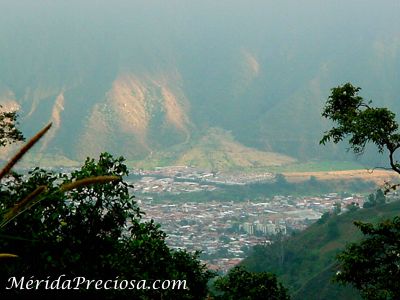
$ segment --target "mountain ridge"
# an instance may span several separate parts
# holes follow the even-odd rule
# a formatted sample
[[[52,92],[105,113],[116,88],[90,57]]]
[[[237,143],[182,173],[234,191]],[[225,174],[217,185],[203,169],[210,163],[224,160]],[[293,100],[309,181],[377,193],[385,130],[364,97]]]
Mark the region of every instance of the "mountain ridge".
[[[328,145],[322,148],[317,144],[323,132],[331,125],[321,118],[321,110],[331,88],[349,81],[363,88],[361,94],[378,106],[385,106],[399,114],[400,38],[397,1],[388,1],[383,8],[372,1],[365,1],[362,11],[356,1],[348,1],[345,11],[340,5],[332,3],[322,6],[315,0],[303,5],[288,2],[256,1],[257,7],[248,4],[206,1],[189,7],[178,0],[172,8],[160,1],[140,5],[102,2],[95,7],[87,3],[79,3],[79,11],[72,5],[53,3],[45,7],[27,2],[23,5],[5,1],[0,22],[0,103],[13,102],[18,109],[23,132],[28,137],[51,119],[55,125],[41,149],[44,153],[62,155],[73,160],[81,160],[87,156],[96,156],[103,151],[120,154],[134,161],[177,149],[183,150],[173,155],[178,157],[187,153],[186,145],[199,143],[209,128],[219,128],[231,133],[236,142],[255,151],[280,153],[298,160],[355,160],[354,156],[345,152],[345,146]],[[383,160],[371,151],[362,161],[379,166]]]

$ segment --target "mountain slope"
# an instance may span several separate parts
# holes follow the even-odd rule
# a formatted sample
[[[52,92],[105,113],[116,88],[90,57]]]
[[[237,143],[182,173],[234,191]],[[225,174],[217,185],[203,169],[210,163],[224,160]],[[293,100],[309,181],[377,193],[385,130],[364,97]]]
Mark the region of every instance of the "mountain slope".
[[[191,147],[191,149],[182,154],[177,160],[177,164],[188,165],[197,165],[203,168],[214,170],[241,168],[258,168],[263,167],[278,166],[295,162],[295,159],[288,156],[272,152],[264,152],[244,146],[234,140],[231,134],[216,128],[211,128],[206,135],[201,138],[198,142]]]
[[[233,138],[232,134],[220,128],[210,128],[204,135],[197,137],[190,143],[184,143],[150,155],[140,161],[132,162],[133,165],[144,167],[157,166],[166,164],[169,165],[190,165],[209,170],[220,171],[252,169],[252,170],[285,165],[296,162],[294,158],[284,155],[278,153],[262,151],[247,147],[239,143]]]
[[[363,236],[352,223],[356,220],[368,222],[376,222],[393,217],[400,214],[400,200],[386,205],[342,214],[331,218],[326,222],[322,224],[315,223],[304,231],[284,241],[282,245],[277,244],[267,247],[256,247],[253,252],[243,263],[253,271],[270,271],[276,273],[286,286],[290,288],[294,299],[333,299],[337,297],[341,299],[354,299],[357,294],[350,288],[344,288],[331,282],[332,274],[336,273],[335,264],[335,256],[347,243],[356,241]]]
[[[94,155],[102,149],[109,149],[113,151],[123,148],[125,153],[130,159],[142,157],[152,151],[156,151],[175,144],[185,143],[190,137],[191,124],[188,116],[189,110],[189,104],[183,92],[179,87],[179,74],[160,74],[152,76],[136,76],[132,74],[123,74],[113,82],[111,89],[106,94],[103,100],[95,104],[86,121],[76,148],[77,155],[84,153]]]
[[[204,164],[203,154],[188,153],[187,145],[197,145],[209,128],[219,128],[231,132],[237,142],[256,151],[279,153],[299,159],[354,160],[353,156],[344,152],[345,146],[321,148],[318,144],[320,136],[331,125],[321,119],[321,109],[332,87],[350,81],[362,87],[365,98],[374,100],[377,106],[386,106],[399,114],[400,30],[398,1],[390,0],[383,6],[371,0],[364,1],[361,11],[359,1],[346,1],[346,7],[334,2],[321,5],[319,1],[313,0],[303,4],[290,1],[254,1],[257,5],[225,1],[204,1],[190,5],[183,1],[176,1],[172,6],[161,0],[146,2],[131,1],[114,3],[100,0],[95,6],[89,3],[74,0],[66,2],[53,2],[45,5],[34,1],[3,1],[0,22],[0,103],[13,102],[18,107],[23,133],[29,137],[46,122],[53,121],[54,125],[40,151],[47,154],[55,154],[78,160],[106,151],[121,154],[133,161],[179,150],[173,157],[185,156],[182,161],[191,160],[195,156]],[[366,154],[365,161],[378,165],[380,160],[375,153]],[[218,155],[212,165],[222,160]]]

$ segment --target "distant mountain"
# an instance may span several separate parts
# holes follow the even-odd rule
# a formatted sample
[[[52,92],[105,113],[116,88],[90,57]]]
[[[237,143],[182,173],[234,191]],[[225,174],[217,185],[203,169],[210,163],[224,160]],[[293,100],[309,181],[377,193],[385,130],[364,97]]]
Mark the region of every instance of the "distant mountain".
[[[335,255],[343,249],[347,243],[355,242],[361,238],[362,234],[353,224],[354,220],[374,223],[400,215],[400,200],[380,207],[369,208],[347,213],[332,217],[325,223],[315,223],[305,230],[287,239],[281,244],[277,243],[268,247],[257,246],[249,257],[242,263],[252,271],[269,271],[277,274],[279,279],[290,289],[293,299],[307,299],[311,300],[316,299],[361,299],[358,292],[350,287],[345,287],[334,283],[330,280],[337,270],[335,264]]]
[[[123,155],[133,162],[168,155],[162,161],[197,164],[203,166],[266,165],[271,153],[278,153],[296,159],[353,159],[341,146],[318,146],[318,140],[329,125],[321,116],[321,110],[331,88],[348,81],[363,87],[363,96],[400,113],[400,29],[398,1],[387,1],[384,6],[372,1],[364,1],[361,9],[358,1],[347,1],[345,6],[335,2],[322,4],[316,0],[301,3],[252,0],[248,2],[204,1],[190,5],[185,1],[131,1],[111,3],[107,1],[85,2],[72,0],[47,3],[36,1],[3,1],[0,22],[0,103],[18,108],[24,133],[28,136],[49,120],[55,124],[39,151],[78,161],[105,151]],[[231,134],[236,154],[229,153],[233,147],[220,143],[212,147],[216,152],[204,159],[204,144],[210,137],[209,128],[218,128]],[[379,162],[374,153],[366,157],[367,162]],[[220,157],[221,150],[227,155],[227,160]],[[253,148],[253,157],[246,157]]]

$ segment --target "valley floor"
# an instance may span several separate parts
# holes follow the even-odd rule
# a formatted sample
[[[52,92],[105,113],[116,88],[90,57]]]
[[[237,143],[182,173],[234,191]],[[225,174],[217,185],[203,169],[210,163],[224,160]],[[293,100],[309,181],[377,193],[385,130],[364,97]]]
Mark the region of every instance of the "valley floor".
[[[329,180],[353,180],[357,179],[374,182],[379,185],[382,185],[386,182],[392,181],[398,179],[399,177],[397,173],[393,171],[383,170],[372,170],[361,169],[357,170],[330,171],[303,172],[288,172],[282,173],[289,182],[299,182],[309,180],[312,175],[318,180],[324,181]]]

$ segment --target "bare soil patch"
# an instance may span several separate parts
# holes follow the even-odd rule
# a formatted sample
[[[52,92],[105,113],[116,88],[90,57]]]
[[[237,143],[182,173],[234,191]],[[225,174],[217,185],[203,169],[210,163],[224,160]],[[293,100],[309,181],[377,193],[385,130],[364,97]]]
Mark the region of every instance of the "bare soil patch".
[[[318,180],[322,181],[337,180],[357,180],[357,179],[375,182],[375,183],[382,186],[385,182],[392,181],[399,181],[400,177],[397,173],[393,171],[383,170],[347,170],[343,171],[330,171],[308,172],[287,172],[283,174],[289,182],[300,182],[309,180],[312,175]]]

